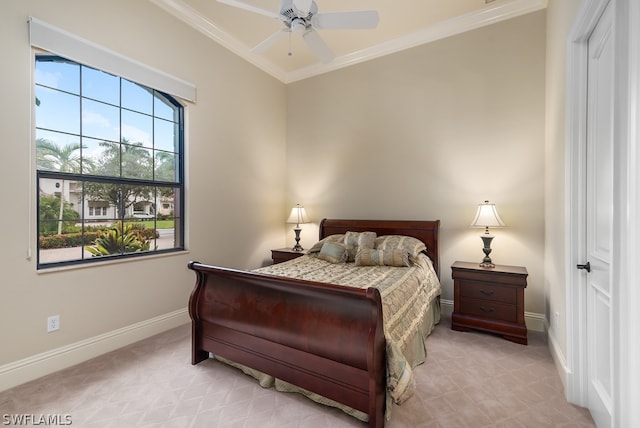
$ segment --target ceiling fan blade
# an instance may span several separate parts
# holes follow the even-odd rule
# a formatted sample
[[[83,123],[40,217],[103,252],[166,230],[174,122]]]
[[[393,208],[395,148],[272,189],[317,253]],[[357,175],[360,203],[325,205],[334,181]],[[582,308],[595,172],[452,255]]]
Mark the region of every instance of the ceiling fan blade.
[[[252,49],[252,52],[257,53],[263,53],[279,41],[287,36],[290,32],[290,29],[284,28],[268,37]]]
[[[279,13],[260,8],[243,2],[238,0],[216,0],[220,3],[252,12],[267,16],[273,18],[280,19]]]
[[[330,48],[318,34],[318,33],[311,29],[304,34],[303,35],[303,39],[318,59],[325,63],[331,62],[335,56]]]
[[[299,13],[298,16],[304,18],[305,16],[306,18],[309,13],[312,6],[313,0],[293,0],[292,4],[295,11]]]
[[[370,29],[374,28],[378,25],[379,19],[378,12],[373,10],[368,11],[337,12],[325,13],[319,13],[313,16],[311,22],[314,28],[321,29]]]

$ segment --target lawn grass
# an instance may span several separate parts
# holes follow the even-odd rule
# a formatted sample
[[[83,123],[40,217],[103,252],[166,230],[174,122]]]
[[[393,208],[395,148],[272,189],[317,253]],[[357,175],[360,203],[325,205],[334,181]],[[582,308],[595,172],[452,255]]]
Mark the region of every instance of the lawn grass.
[[[158,229],[173,229],[174,227],[174,221],[172,220],[157,220],[156,222],[152,221],[143,221],[137,222],[135,223],[144,226],[144,228],[153,228],[154,226]]]

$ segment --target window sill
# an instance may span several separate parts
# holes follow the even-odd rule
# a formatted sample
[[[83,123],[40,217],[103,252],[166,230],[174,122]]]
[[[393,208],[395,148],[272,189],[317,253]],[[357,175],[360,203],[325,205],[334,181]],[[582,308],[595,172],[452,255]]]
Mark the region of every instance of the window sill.
[[[106,266],[116,264],[139,262],[152,259],[181,256],[182,256],[191,252],[185,249],[186,250],[180,250],[136,257],[130,257],[118,258],[101,261],[97,261],[89,263],[82,263],[51,267],[43,267],[36,269],[36,274],[45,274],[57,272],[83,269]]]

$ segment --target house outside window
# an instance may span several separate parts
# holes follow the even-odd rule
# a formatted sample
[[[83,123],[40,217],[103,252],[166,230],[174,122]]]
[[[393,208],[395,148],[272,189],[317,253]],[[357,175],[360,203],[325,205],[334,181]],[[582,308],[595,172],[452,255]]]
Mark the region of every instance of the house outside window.
[[[88,211],[89,217],[96,216],[107,216],[107,211],[108,209],[107,202],[98,202],[99,206],[98,204],[97,206],[95,201],[88,201]]]
[[[35,55],[35,130],[38,225],[38,268],[93,262],[113,258],[136,257],[184,249],[183,108],[175,97],[117,76],[54,55]]]

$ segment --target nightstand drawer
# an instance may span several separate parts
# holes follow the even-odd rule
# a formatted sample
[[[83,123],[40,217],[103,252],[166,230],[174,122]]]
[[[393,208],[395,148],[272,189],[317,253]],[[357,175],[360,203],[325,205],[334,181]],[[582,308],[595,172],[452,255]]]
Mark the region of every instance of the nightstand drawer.
[[[506,287],[489,284],[481,282],[470,281],[466,281],[460,284],[460,291],[462,296],[477,299],[481,299],[489,301],[501,302],[509,304],[515,304],[516,302],[517,290],[512,287]]]
[[[515,323],[517,320],[517,307],[513,305],[478,299],[467,298],[460,302],[460,312],[464,314],[474,315],[497,320]]]

